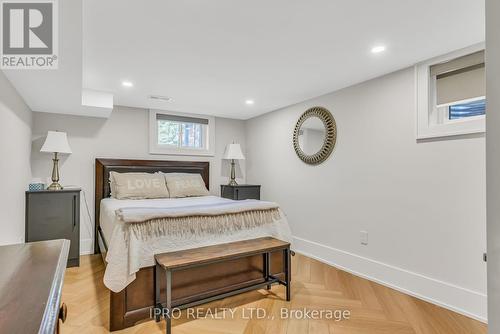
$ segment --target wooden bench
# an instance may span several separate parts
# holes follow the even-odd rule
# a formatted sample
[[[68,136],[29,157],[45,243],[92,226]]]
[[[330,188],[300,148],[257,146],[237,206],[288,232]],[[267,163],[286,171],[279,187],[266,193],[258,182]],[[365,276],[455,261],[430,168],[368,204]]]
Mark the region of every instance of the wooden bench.
[[[267,287],[268,290],[272,284],[280,284],[286,286],[286,300],[290,302],[291,258],[290,243],[286,242],[270,237],[260,238],[204,247],[160,254],[155,255],[155,299],[156,303],[155,312],[155,321],[160,321],[161,314],[165,316],[166,322],[166,333],[171,334],[171,315],[173,309],[185,309],[252,290]],[[172,272],[215,263],[233,260],[260,254],[263,254],[263,280],[257,283],[237,289],[232,291],[214,295],[194,302],[177,305],[172,305],[171,293],[172,287]],[[284,281],[270,274],[270,252],[283,251],[285,267],[285,276]],[[160,274],[166,274],[166,300],[163,304],[160,298]]]

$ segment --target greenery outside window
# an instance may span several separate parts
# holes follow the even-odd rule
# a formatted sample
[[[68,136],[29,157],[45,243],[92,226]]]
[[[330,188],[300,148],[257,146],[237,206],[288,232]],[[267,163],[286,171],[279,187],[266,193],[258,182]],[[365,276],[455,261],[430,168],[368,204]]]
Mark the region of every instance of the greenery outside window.
[[[215,120],[213,117],[197,115],[193,115],[174,113],[154,110],[150,110],[150,153],[155,154],[170,154],[193,155],[213,155],[214,140],[213,131]]]

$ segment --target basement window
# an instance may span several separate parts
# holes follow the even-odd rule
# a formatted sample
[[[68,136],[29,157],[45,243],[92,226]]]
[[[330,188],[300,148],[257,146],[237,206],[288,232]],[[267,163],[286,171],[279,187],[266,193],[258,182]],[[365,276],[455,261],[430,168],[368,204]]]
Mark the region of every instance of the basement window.
[[[150,153],[155,154],[204,155],[213,155],[214,147],[214,138],[213,131],[215,124],[215,118],[207,116],[174,113],[152,110],[150,110]]]
[[[418,120],[417,139],[450,136],[485,132],[485,122],[486,99],[484,50],[479,49],[472,52],[461,51],[435,59],[417,66],[417,112]]]

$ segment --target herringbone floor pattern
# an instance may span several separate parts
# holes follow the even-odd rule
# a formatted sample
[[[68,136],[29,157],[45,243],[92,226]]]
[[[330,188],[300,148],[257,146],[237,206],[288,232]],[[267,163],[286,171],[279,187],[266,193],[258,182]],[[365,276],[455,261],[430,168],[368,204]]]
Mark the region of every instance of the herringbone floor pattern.
[[[182,319],[173,321],[173,334],[180,334],[222,334],[265,334],[306,334],[310,333],[351,334],[462,334],[488,333],[484,324],[380,285],[347,273],[301,255],[293,257],[292,301],[288,303],[282,300],[284,287],[274,287],[269,293],[264,290],[251,292],[206,305],[200,308],[206,313],[218,310],[217,317],[189,319],[184,311]],[[81,267],[67,269],[63,294],[63,301],[68,305],[68,319],[61,329],[61,333],[108,333],[109,294],[102,282],[104,267],[99,255],[81,257]],[[332,319],[280,319],[281,308],[296,310],[349,310],[351,314],[349,320],[336,321]],[[165,329],[164,321],[158,324],[153,321],[147,321],[136,326],[116,333],[132,333],[139,334],[164,333]],[[235,310],[234,316],[222,319],[222,308],[231,308]],[[266,313],[264,319],[257,319],[259,314],[251,308],[262,308]]]

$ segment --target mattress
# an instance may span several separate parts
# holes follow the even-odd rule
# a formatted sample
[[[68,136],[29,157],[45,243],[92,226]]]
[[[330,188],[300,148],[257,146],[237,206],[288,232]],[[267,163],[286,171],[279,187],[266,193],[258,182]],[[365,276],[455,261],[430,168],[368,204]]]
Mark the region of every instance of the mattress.
[[[150,238],[146,241],[142,238],[135,238],[125,231],[125,223],[118,218],[115,212],[119,209],[135,207],[142,208],[171,208],[175,207],[205,205],[233,202],[232,200],[214,196],[205,196],[201,197],[177,198],[136,200],[120,200],[108,198],[102,200],[100,210],[100,226],[108,248],[106,259],[107,264],[103,282],[111,291],[118,292],[122,290],[135,279],[135,274],[142,268],[154,265],[154,254],[236,241],[269,236],[291,242],[291,233],[285,215],[280,211],[280,219],[268,224],[251,228],[206,236],[189,235],[185,236],[171,235]]]

